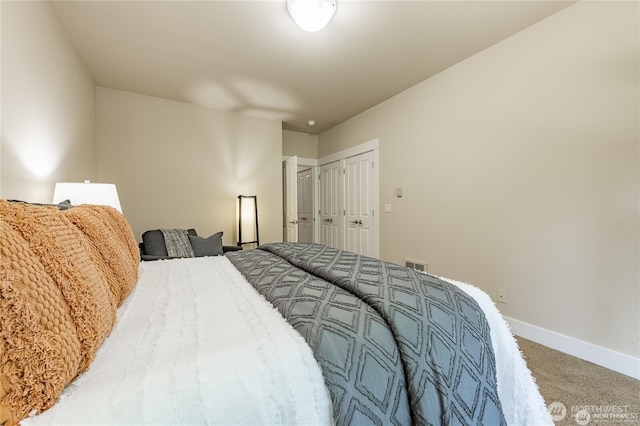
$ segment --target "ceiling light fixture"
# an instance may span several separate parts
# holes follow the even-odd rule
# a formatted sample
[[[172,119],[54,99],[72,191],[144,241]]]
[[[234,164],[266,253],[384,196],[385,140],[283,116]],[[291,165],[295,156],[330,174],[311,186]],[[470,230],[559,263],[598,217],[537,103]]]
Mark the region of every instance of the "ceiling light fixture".
[[[297,24],[305,31],[314,32],[323,28],[331,19],[334,15],[336,10],[336,0],[287,0],[287,10]]]

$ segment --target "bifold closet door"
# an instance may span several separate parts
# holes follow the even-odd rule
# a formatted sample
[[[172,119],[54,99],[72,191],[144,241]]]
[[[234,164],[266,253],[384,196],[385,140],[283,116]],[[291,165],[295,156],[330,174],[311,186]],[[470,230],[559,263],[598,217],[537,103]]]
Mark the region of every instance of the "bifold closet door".
[[[345,159],[344,185],[345,217],[345,249],[354,252],[367,256],[375,256],[374,249],[374,239],[375,225],[374,216],[375,212],[374,197],[374,165],[372,152],[368,152]]]
[[[320,243],[335,248],[343,248],[343,230],[342,199],[343,195],[342,172],[341,161],[336,161],[320,167],[320,182],[319,186],[320,198],[319,215]]]

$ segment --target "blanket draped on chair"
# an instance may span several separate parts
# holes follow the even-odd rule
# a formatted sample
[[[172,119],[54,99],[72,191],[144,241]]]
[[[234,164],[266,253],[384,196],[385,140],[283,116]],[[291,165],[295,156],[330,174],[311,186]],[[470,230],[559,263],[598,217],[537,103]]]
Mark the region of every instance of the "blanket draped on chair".
[[[181,229],[160,229],[163,234],[168,255],[171,257],[194,257],[194,253],[188,237],[188,231]]]

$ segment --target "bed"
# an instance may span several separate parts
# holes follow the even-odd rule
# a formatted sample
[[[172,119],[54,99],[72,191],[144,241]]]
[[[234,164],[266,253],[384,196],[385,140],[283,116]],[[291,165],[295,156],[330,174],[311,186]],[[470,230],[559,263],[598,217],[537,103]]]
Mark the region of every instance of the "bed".
[[[109,207],[79,206],[66,210],[0,201],[0,279],[0,349],[0,420],[5,426],[18,422],[25,425],[56,424],[243,424],[266,425],[436,424],[539,425],[553,424],[533,379],[504,320],[487,295],[473,286],[424,274],[392,264],[316,244],[272,243],[255,249],[229,252],[224,255],[140,262],[136,241],[124,217]]]

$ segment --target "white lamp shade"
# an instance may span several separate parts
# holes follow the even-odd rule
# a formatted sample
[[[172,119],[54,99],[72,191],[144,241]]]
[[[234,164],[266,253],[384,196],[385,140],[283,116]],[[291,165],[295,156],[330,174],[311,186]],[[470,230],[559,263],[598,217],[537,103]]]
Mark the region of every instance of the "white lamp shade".
[[[314,32],[323,28],[332,18],[336,11],[336,0],[287,0],[287,8],[289,13],[297,24],[305,31]]]
[[[103,205],[111,206],[122,213],[122,209],[120,203],[116,187],[114,184],[97,183],[84,182],[86,183],[56,183],[52,202],[55,204],[68,200],[74,205],[86,204]]]

